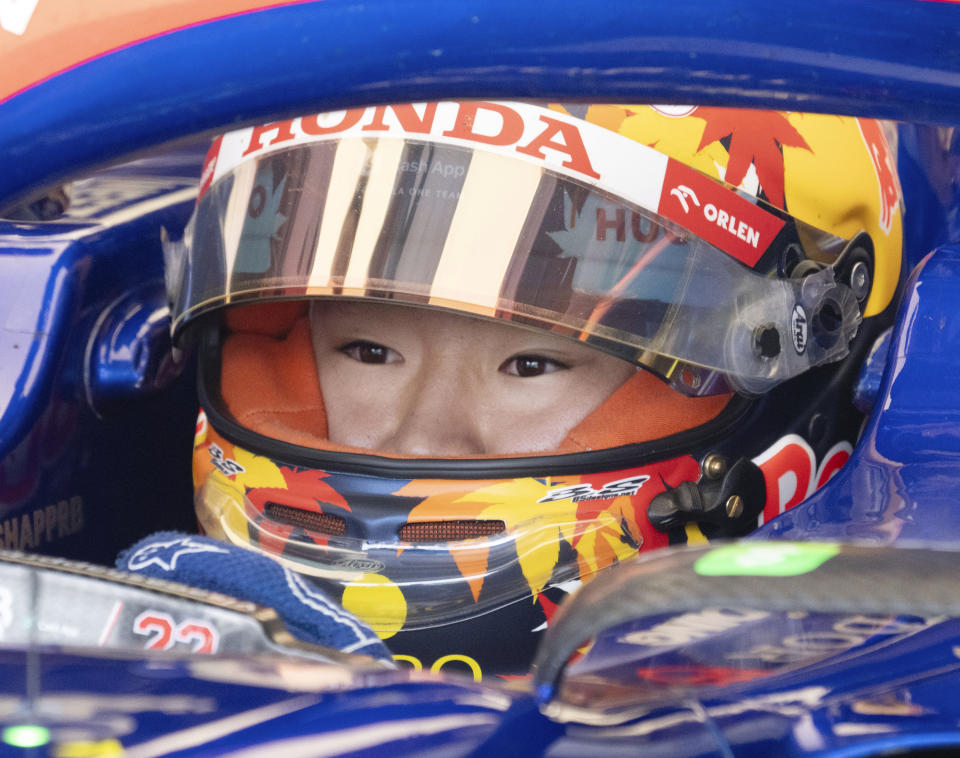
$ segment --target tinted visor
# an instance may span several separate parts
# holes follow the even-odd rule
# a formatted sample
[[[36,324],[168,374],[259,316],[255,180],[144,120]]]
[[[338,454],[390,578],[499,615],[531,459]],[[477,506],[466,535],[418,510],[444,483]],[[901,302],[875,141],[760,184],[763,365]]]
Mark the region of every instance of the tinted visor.
[[[203,195],[183,242],[168,247],[177,331],[197,314],[228,303],[280,297],[335,296],[433,306],[538,328],[585,342],[656,372],[684,393],[761,392],[816,365],[843,358],[860,320],[856,301],[846,287],[838,287],[830,267],[799,280],[764,275],[656,213],[546,167],[480,149],[416,139],[345,137],[276,150],[236,165]],[[819,235],[821,253],[827,263],[841,251],[844,241]],[[749,235],[750,230],[729,223],[731,234]],[[827,304],[829,318],[816,320]]]

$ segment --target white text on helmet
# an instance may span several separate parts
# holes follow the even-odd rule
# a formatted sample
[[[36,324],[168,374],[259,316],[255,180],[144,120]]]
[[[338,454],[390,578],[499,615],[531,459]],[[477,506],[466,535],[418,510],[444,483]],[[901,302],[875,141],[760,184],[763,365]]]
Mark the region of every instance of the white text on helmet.
[[[541,503],[552,502],[569,499],[577,503],[585,500],[612,499],[618,497],[635,495],[643,484],[651,478],[647,475],[638,475],[606,483],[598,490],[594,489],[590,484],[577,484],[552,490],[536,502]]]
[[[746,242],[754,248],[758,247],[760,239],[760,233],[746,222],[738,219],[723,209],[719,209],[711,203],[706,203],[703,208],[704,218],[732,234],[741,240]]]
[[[422,116],[412,104],[384,105],[368,108],[343,111],[339,121],[321,123],[319,115],[312,115],[254,127],[242,156],[246,157],[264,148],[305,137],[316,137],[343,133],[358,126],[362,133],[399,132],[414,136],[418,134],[438,136],[475,143],[502,147],[513,146],[516,152],[542,160],[546,158],[545,149],[566,156],[562,166],[596,180],[600,176],[591,164],[583,139],[577,125],[540,112],[537,122],[526,121],[517,110],[503,103],[470,102],[459,103],[454,118],[443,121],[437,119],[437,103],[424,104]],[[388,121],[388,112],[394,117]]]

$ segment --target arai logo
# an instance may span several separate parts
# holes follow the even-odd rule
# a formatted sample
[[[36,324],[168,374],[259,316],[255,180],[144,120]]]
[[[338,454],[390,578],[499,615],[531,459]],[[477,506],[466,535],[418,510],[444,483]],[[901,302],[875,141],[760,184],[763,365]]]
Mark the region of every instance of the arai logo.
[[[334,563],[334,567],[339,568],[358,571],[366,573],[378,573],[386,567],[382,562],[370,559],[356,558],[345,558]]]
[[[793,310],[791,321],[791,332],[795,349],[798,354],[802,354],[805,350],[807,343],[808,334],[807,329],[807,319],[806,314],[801,305],[796,304]]]

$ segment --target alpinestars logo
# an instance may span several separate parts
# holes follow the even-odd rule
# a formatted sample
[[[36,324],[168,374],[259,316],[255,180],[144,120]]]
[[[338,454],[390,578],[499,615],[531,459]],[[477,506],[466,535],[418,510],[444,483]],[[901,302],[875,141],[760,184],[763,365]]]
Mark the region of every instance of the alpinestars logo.
[[[577,484],[553,490],[537,501],[538,503],[553,502],[569,499],[575,502],[590,500],[609,499],[618,497],[635,495],[643,484],[651,477],[647,475],[638,475],[606,483],[598,491],[588,484]]]

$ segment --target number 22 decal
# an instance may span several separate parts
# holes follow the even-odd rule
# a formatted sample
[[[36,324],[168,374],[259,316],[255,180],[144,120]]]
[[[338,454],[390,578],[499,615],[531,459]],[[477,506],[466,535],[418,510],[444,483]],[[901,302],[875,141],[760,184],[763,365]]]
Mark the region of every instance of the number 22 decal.
[[[146,641],[145,649],[156,650],[169,650],[178,642],[192,644],[194,653],[216,653],[219,639],[216,629],[206,622],[195,620],[187,620],[176,624],[171,616],[163,612],[145,611],[134,619],[133,631],[137,634],[151,637]]]

